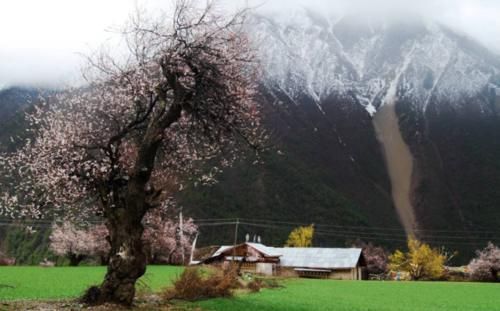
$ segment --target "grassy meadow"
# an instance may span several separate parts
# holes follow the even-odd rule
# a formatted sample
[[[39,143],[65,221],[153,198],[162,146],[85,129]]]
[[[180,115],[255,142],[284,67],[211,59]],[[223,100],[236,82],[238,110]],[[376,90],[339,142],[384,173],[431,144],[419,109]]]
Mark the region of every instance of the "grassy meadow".
[[[437,282],[343,281],[304,279],[291,279],[283,282],[284,287],[276,289],[265,289],[256,294],[241,294],[229,299],[214,299],[193,303],[175,302],[181,309],[196,310],[257,310],[261,311],[272,310],[374,310],[386,311],[406,310],[410,311],[447,310],[489,310],[487,311],[500,310],[500,284]],[[60,267],[52,268],[30,267],[0,267],[0,301],[27,300],[54,300],[78,297],[87,286],[100,283],[105,273],[105,267]],[[146,274],[140,281],[139,287],[157,291],[165,287],[183,270],[179,267],[165,266],[149,266]]]
[[[500,284],[440,282],[400,282],[366,281],[337,281],[329,280],[298,279],[288,281],[283,289],[264,290],[257,294],[248,294],[229,299],[212,299],[195,304],[205,310],[257,310],[261,311],[274,310],[301,310],[378,311],[421,311],[442,310],[465,311],[482,310],[487,311],[500,310]]]
[[[13,266],[11,267],[0,267],[0,301],[13,300],[52,300],[57,299],[72,298],[80,296],[87,287],[101,283],[106,271],[106,267],[60,267],[46,268],[35,266]],[[170,284],[171,280],[181,273],[182,268],[174,266],[148,266],[146,273],[140,280],[137,286],[157,291]]]

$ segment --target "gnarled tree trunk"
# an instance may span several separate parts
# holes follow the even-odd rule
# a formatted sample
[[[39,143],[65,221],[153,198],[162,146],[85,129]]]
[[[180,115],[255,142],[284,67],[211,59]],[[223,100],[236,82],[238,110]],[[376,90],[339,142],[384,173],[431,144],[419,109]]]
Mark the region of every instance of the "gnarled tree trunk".
[[[111,193],[110,202],[104,202],[108,205],[105,211],[106,225],[108,229],[111,248],[107,273],[99,291],[98,303],[110,302],[125,305],[131,305],[135,295],[135,283],[146,272],[147,256],[142,239],[144,229],[142,222],[147,210],[151,208],[150,199],[154,192],[148,184],[150,179],[160,142],[161,132],[154,127],[147,130],[140,147],[135,165],[126,187],[117,187]]]
[[[107,272],[105,279],[100,288],[99,302],[109,302],[126,305],[131,305],[133,301],[135,293],[135,283],[146,272],[147,257],[144,251],[142,241],[143,227],[141,223],[142,216],[137,216],[132,211],[122,208],[117,208],[109,217],[107,225],[110,233],[111,248]]]

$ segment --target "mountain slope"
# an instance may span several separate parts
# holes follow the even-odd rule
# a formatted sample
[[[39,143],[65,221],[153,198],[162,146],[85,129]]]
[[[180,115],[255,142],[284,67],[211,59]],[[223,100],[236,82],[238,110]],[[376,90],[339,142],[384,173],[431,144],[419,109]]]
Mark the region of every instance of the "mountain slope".
[[[271,219],[289,222],[325,224],[316,236],[315,244],[329,246],[341,245],[360,236],[375,243],[395,247],[403,244],[406,237],[399,207],[394,203],[395,179],[389,172],[392,164],[385,144],[391,135],[377,136],[374,120],[379,112],[393,104],[395,114],[393,131],[398,131],[409,152],[411,172],[402,178],[409,183],[409,205],[415,220],[404,228],[432,244],[460,250],[466,255],[496,236],[474,232],[497,230],[500,214],[496,207],[500,199],[500,81],[500,59],[470,39],[460,35],[441,25],[412,16],[396,20],[370,19],[360,16],[332,17],[301,9],[292,14],[285,13],[279,16],[254,16],[250,31],[258,45],[264,75],[261,83],[262,95],[259,99],[264,108],[265,127],[270,131],[273,148],[263,156],[264,165],[252,165],[252,160],[242,162],[221,174],[219,183],[211,187],[188,187],[180,196],[180,202],[189,216],[200,218],[228,218]],[[242,224],[239,230],[240,241],[246,233],[261,235],[265,243],[281,245],[294,225],[261,226]],[[201,244],[232,243],[234,231],[203,227],[200,239]],[[9,138],[11,129],[4,126],[3,136]],[[362,235],[353,226],[365,228]]]
[[[0,124],[4,123],[9,119],[15,116],[17,112],[27,106],[31,103],[37,99],[38,93],[36,90],[29,88],[15,87],[0,90]]]
[[[371,21],[361,17],[347,16],[337,20],[331,20],[307,11],[298,11],[290,17],[273,19],[263,16],[255,16],[255,36],[260,48],[266,74],[266,83],[270,88],[281,90],[295,100],[303,91],[318,103],[332,94],[342,94],[353,93],[358,101],[371,115],[379,107],[392,81],[401,76],[398,85],[398,90],[406,98],[410,98],[419,109],[425,111],[429,103],[438,101],[459,102],[463,95],[474,96],[485,87],[499,88],[500,59],[470,39],[460,36],[444,26],[414,17],[403,18],[399,20]],[[485,105],[480,108],[488,111],[492,108]]]
[[[26,133],[25,129],[27,125],[22,111],[29,110],[38,99],[40,92],[32,88],[20,87],[13,87],[4,90],[0,90],[0,152],[6,150],[13,150],[18,142],[17,137],[24,137]]]
[[[381,106],[393,100],[401,134],[411,153],[413,167],[409,182],[411,186],[410,200],[415,218],[414,230],[421,239],[469,252],[494,237],[473,232],[495,229],[500,216],[494,205],[500,201],[500,146],[495,138],[500,135],[498,110],[500,101],[500,58],[470,39],[454,32],[447,27],[412,16],[390,21],[351,16],[340,18],[325,17],[313,12],[303,10],[277,17],[255,16],[251,31],[258,43],[264,70],[263,88],[268,128],[273,132],[281,150],[305,166],[303,171],[287,181],[298,182],[312,170],[325,178],[314,176],[314,183],[324,183],[358,206],[363,225],[399,227],[401,223],[391,198],[392,187],[387,172],[387,160],[377,139],[372,120]],[[301,204],[290,199],[284,207],[278,207],[280,217],[313,221],[308,208],[300,209]],[[268,199],[259,198],[255,203],[248,199],[238,212],[262,215],[278,209]],[[225,175],[220,185],[208,192],[223,192],[230,183],[237,192],[237,187],[250,181],[237,168]],[[327,203],[317,208],[322,211],[321,223],[352,224],[340,218],[329,217]],[[464,240],[463,236],[452,238],[438,230],[471,231],[471,238]],[[265,175],[269,184],[276,184],[281,176],[277,173]],[[226,210],[225,199],[221,199],[222,210]],[[287,158],[283,165],[294,165]],[[255,194],[259,189],[245,189]],[[325,243],[332,242],[331,238],[324,238]],[[398,234],[393,240],[405,238]],[[384,241],[375,235],[373,240]],[[395,94],[390,95],[391,84]],[[267,167],[263,170],[279,170]],[[309,200],[314,201],[314,193]]]

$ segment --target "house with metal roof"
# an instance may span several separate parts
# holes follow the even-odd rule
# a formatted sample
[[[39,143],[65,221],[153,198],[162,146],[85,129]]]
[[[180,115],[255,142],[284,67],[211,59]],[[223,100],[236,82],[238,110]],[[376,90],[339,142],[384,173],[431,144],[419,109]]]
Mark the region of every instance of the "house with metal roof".
[[[251,243],[247,242],[234,246],[222,246],[218,249],[207,259],[203,263],[207,264],[226,265],[236,262],[239,264],[241,270],[270,275],[309,277],[340,279],[359,280],[364,279],[365,262],[361,248],[295,248],[287,247],[281,248],[273,247],[269,247],[259,243]]]

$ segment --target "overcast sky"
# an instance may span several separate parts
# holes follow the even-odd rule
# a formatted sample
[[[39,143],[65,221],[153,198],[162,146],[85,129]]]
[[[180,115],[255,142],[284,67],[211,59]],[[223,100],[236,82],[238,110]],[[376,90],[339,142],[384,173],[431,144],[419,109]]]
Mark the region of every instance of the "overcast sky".
[[[0,0],[0,88],[18,84],[48,86],[71,84],[78,80],[81,61],[80,53],[88,53],[113,36],[111,30],[124,23],[137,4],[155,9],[161,7],[171,0]],[[388,15],[395,15],[405,11],[421,14],[440,21],[470,35],[500,54],[500,0],[278,0],[249,0],[249,4],[269,13],[279,10],[305,7],[338,14],[353,11],[363,11],[369,14],[379,14],[386,11]],[[236,0],[221,0],[229,7],[234,8]],[[247,0],[239,0],[238,7],[244,4]]]

